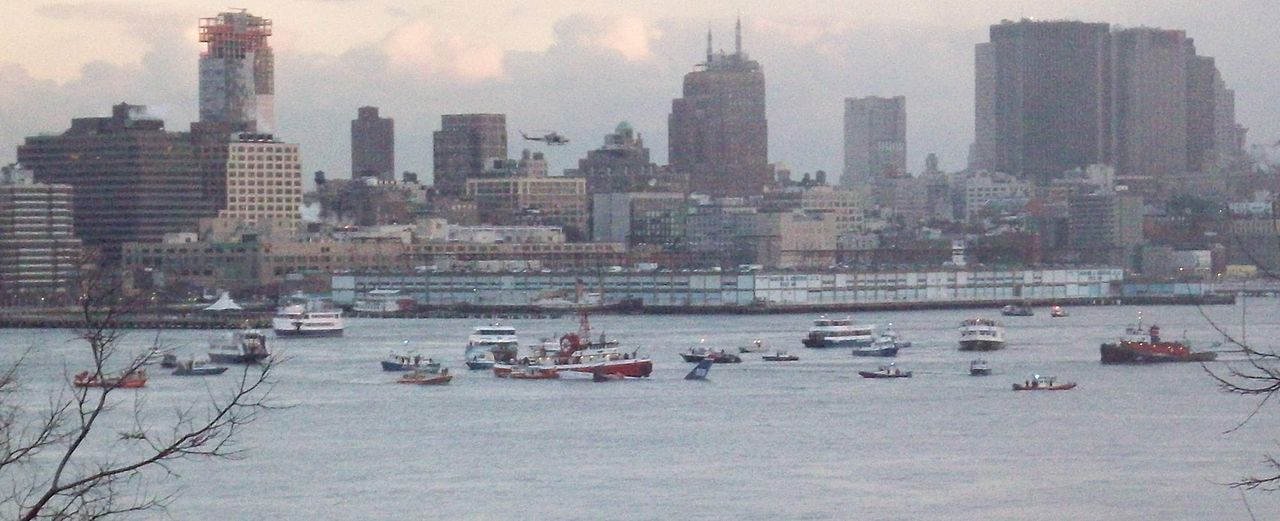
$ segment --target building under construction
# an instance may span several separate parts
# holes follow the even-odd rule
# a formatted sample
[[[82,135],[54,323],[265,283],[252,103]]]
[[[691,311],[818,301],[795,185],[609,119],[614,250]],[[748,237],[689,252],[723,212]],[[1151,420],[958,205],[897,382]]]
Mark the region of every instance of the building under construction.
[[[275,127],[274,106],[274,58],[268,39],[272,32],[272,20],[251,15],[243,10],[236,12],[224,12],[215,17],[201,19],[199,25],[199,41],[207,45],[199,58],[199,106],[201,122],[230,124],[233,131],[272,133]]]

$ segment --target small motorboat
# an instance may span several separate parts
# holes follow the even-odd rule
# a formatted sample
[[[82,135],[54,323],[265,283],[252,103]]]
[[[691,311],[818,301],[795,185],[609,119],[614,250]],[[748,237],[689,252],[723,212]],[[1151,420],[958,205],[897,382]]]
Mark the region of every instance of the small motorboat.
[[[224,366],[215,366],[203,360],[188,360],[184,362],[179,362],[172,374],[178,376],[205,376],[218,375],[226,372],[228,368]]]
[[[1030,378],[1022,383],[1013,383],[1011,388],[1015,391],[1046,391],[1069,390],[1074,388],[1077,384],[1073,382],[1058,383],[1055,377],[1049,376],[1034,375]]]
[[[514,379],[527,379],[531,380],[548,379],[559,379],[560,375],[557,368],[534,365],[519,365],[511,367],[509,371],[499,371],[495,368],[494,373],[496,376]]]
[[[75,375],[72,382],[75,387],[86,388],[141,388],[146,385],[147,377],[145,369],[136,369],[121,376],[101,376],[89,371],[83,371]]]
[[[396,383],[406,384],[427,385],[441,385],[448,384],[452,379],[452,375],[449,374],[448,369],[443,369],[438,372],[431,372],[424,370],[413,370],[401,376]]]
[[[1002,315],[1007,316],[1034,316],[1034,311],[1028,304],[1011,304],[1003,307],[1001,310]]]
[[[685,380],[696,380],[705,381],[714,362],[704,359],[697,364],[685,377]]]
[[[761,352],[767,352],[768,348],[764,346],[762,340],[756,340],[753,341],[751,345],[747,346],[740,346],[738,349],[739,353],[743,354]]]
[[[1058,318],[1065,317],[1069,316],[1068,312],[1060,306],[1054,305],[1051,309],[1050,316],[1054,318]]]
[[[988,376],[992,374],[992,369],[990,365],[986,360],[980,359],[971,360],[969,367],[969,374],[972,376]]]
[[[895,357],[900,348],[892,337],[884,336],[879,336],[871,345],[863,347],[854,347],[851,354],[856,357]]]
[[[715,363],[741,363],[742,359],[737,354],[729,353],[723,350],[714,350],[699,347],[695,348],[691,348],[688,352],[679,354],[685,362],[696,363],[705,360],[709,360]]]
[[[875,371],[859,371],[858,373],[861,377],[874,379],[879,378],[909,378],[913,375],[911,371],[902,371],[893,364],[885,366],[881,366]]]
[[[770,355],[763,355],[762,359],[765,361],[776,362],[798,361],[799,357],[796,355],[792,355],[785,351],[778,351]]]
[[[403,354],[391,352],[387,359],[381,361],[381,366],[384,371],[404,371],[423,370],[434,373],[439,372],[441,367],[440,363],[430,358],[426,358],[415,352],[411,352]]]

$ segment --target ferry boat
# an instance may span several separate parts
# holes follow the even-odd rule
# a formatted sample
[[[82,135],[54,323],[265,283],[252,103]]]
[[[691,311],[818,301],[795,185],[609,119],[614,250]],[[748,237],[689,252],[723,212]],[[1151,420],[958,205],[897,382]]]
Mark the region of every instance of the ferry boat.
[[[1005,348],[1004,327],[994,320],[978,318],[965,320],[960,327],[960,338],[959,343],[961,351],[991,351]]]
[[[278,337],[323,337],[342,336],[344,329],[344,322],[341,310],[335,309],[327,300],[313,299],[301,299],[294,297],[295,302],[280,307],[272,321],[274,333]]]
[[[519,345],[516,330],[513,326],[504,326],[498,323],[474,328],[473,333],[469,336],[465,352],[465,358],[468,368],[475,370],[490,369],[497,363],[508,363],[514,360],[517,355]]]
[[[260,331],[254,330],[235,331],[230,338],[211,342],[208,353],[209,361],[216,364],[249,364],[258,363],[267,358],[270,354],[267,348],[266,338]]]
[[[830,319],[823,317],[814,320],[807,336],[802,339],[802,343],[805,347],[814,348],[855,347],[863,347],[870,346],[875,339],[874,326],[870,325],[855,325],[851,319]]]
[[[617,340],[607,338],[602,333],[595,342],[591,340],[591,331],[587,311],[583,308],[579,308],[579,330],[575,333],[569,333],[561,337],[558,342],[544,342],[534,350],[532,356],[520,360],[521,365],[534,365],[554,368],[561,372],[565,371],[590,374],[598,372],[608,375],[617,375],[634,378],[651,376],[653,365],[651,359],[639,357],[635,352],[625,353],[621,351]],[[493,368],[496,375],[501,376],[505,373],[509,373],[518,365],[509,361],[494,363]]]
[[[1138,324],[1127,327],[1125,334],[1116,342],[1102,344],[1100,348],[1101,362],[1105,364],[1141,364],[1175,362],[1203,362],[1216,360],[1217,353],[1212,352],[1195,352],[1185,343],[1174,341],[1165,341],[1160,336],[1160,328],[1154,324],[1148,329],[1144,329],[1139,318]]]

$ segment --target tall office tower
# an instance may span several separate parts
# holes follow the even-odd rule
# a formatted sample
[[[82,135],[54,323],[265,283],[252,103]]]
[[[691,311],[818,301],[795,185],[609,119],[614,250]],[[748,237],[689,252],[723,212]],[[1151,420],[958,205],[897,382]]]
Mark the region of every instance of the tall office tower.
[[[863,98],[846,98],[844,116],[844,174],[839,182],[842,187],[865,186],[880,178],[898,176],[906,173],[906,119],[905,96],[886,98],[872,96]]]
[[[66,291],[81,261],[81,243],[74,233],[71,186],[63,184],[42,184],[34,181],[32,172],[10,165],[0,169],[0,298],[6,302],[34,300],[54,296],[59,290]]]
[[[1121,178],[1155,181],[1164,176],[1184,174],[1187,170],[1188,142],[1188,64],[1195,53],[1194,46],[1183,31],[1146,28],[1133,28],[1113,32],[1111,36],[1112,143],[1111,150],[1112,163]]]
[[[1108,75],[1109,28],[1107,24],[1070,21],[1043,22],[1024,20],[1017,22],[1006,21],[989,28],[994,81],[989,86],[993,92],[978,92],[979,99],[990,98],[991,113],[977,115],[977,121],[994,121],[995,169],[1041,185],[1069,170],[1107,161],[1110,130]]]
[[[113,106],[112,117],[73,118],[70,129],[60,134],[27,137],[17,151],[18,161],[34,172],[35,181],[70,185],[73,190],[75,227],[86,247],[102,248],[104,262],[111,263],[118,259],[121,244],[127,242],[159,242],[165,233],[195,230],[200,218],[215,217],[224,202],[207,196],[224,184],[225,169],[202,166],[191,134],[165,131],[163,121],[148,117],[143,106],[120,104]]]
[[[386,180],[393,180],[395,175],[394,158],[394,119],[379,117],[379,109],[375,107],[359,107],[357,119],[351,121],[351,144],[352,178],[375,177]]]
[[[272,50],[267,41],[272,32],[272,20],[251,15],[243,10],[236,12],[224,12],[212,18],[201,18],[199,25],[199,41],[207,45],[199,60],[199,109],[201,122],[230,124],[233,131],[272,133],[275,128],[274,103],[274,63]]]
[[[691,191],[714,196],[744,196],[762,193],[765,186],[772,182],[768,164],[767,122],[765,106],[765,80],[761,65],[742,52],[741,21],[736,25],[735,48],[733,54],[713,53],[711,34],[708,32],[706,63],[701,64],[702,69],[685,74],[683,82],[683,97],[673,100],[669,123],[669,161],[673,171],[689,174]]]
[[[975,140],[970,149],[969,158],[969,169],[973,171],[982,170],[994,170],[996,162],[997,122],[995,110],[995,89],[996,77],[994,48],[991,43],[980,43],[975,46]]]
[[[1214,59],[1210,57],[1190,56],[1187,65],[1187,114],[1186,118],[1187,128],[1187,164],[1189,171],[1202,172],[1210,162],[1210,155],[1215,147],[1215,85],[1220,81]]]
[[[507,133],[504,114],[454,114],[442,116],[442,129],[433,133],[434,185],[437,192],[444,195],[457,196],[463,195],[466,189],[466,181],[470,178],[481,177],[493,160],[505,160],[507,156]]]

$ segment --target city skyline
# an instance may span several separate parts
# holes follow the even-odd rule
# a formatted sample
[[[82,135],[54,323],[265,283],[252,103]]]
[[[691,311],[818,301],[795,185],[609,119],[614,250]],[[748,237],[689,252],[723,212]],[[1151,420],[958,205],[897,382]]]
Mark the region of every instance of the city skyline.
[[[553,172],[572,167],[599,136],[624,119],[647,137],[657,163],[665,163],[668,102],[679,95],[680,78],[698,59],[708,23],[721,43],[730,41],[735,6],[742,8],[744,29],[754,57],[769,71],[770,160],[788,164],[795,172],[841,170],[841,101],[847,97],[902,94],[911,99],[908,171],[919,172],[926,152],[938,152],[945,170],[962,169],[973,132],[973,45],[984,40],[988,25],[1024,15],[1185,30],[1203,54],[1215,57],[1226,82],[1238,93],[1237,114],[1255,144],[1277,139],[1276,106],[1268,102],[1275,57],[1249,52],[1249,42],[1261,41],[1263,12],[1242,3],[1217,6],[1076,7],[1049,2],[1008,2],[980,7],[907,5],[896,14],[885,14],[886,2],[868,2],[869,15],[855,20],[818,1],[804,14],[776,11],[758,2],[673,9],[678,18],[640,10],[606,15],[601,6],[547,6],[523,18],[530,26],[511,36],[494,36],[495,29],[463,24],[466,9],[426,14],[380,2],[304,2],[315,12],[304,12],[298,1],[249,8],[253,14],[275,20],[278,134],[301,145],[305,171],[324,170],[336,177],[346,177],[350,114],[359,106],[375,105],[398,121],[397,165],[424,175],[431,171],[430,135],[443,113],[486,112],[508,113],[508,131],[555,128],[575,140],[568,146],[546,151]],[[196,117],[196,22],[222,6],[173,7],[153,1],[149,9],[130,3],[50,3],[0,8],[3,13],[52,34],[91,24],[109,33],[123,29],[132,36],[67,55],[67,63],[93,63],[76,72],[47,69],[34,42],[56,48],[42,35],[4,36],[8,52],[0,58],[7,79],[0,100],[0,138],[16,146],[24,136],[59,130],[69,118],[102,115],[103,107],[122,101],[150,106],[175,131]],[[358,33],[318,21],[372,7],[380,21]],[[463,69],[441,65],[452,60],[474,64],[497,63],[496,68]],[[1211,20],[1228,18],[1240,22],[1229,31],[1215,27]],[[478,41],[497,50],[468,54]],[[437,28],[453,19],[460,28],[441,33]],[[333,36],[320,46],[312,30]],[[511,150],[542,147],[514,141]]]

